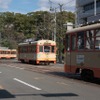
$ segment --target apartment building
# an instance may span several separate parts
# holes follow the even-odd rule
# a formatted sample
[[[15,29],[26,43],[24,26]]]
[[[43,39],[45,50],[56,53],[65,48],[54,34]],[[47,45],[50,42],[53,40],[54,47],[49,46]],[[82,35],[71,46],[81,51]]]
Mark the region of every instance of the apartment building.
[[[76,0],[76,25],[79,26],[90,24],[91,24],[95,23],[100,22],[100,0]]]

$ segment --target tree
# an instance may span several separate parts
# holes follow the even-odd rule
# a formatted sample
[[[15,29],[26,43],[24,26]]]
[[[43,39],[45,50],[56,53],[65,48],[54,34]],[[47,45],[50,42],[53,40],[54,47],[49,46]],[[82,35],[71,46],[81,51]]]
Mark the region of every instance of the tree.
[[[38,11],[36,12],[32,12],[25,14],[9,12],[4,12],[0,13],[0,33],[2,33],[2,45],[10,47],[10,48],[16,48],[18,43],[22,42],[26,39],[31,38],[35,38],[42,39],[40,38],[47,39],[53,39],[52,37],[54,30],[54,14],[46,11]],[[65,11],[61,12],[57,12],[57,17],[56,15],[57,19],[56,22],[57,28],[56,27],[57,35],[56,33],[57,42],[56,40],[58,48],[59,46],[59,42],[62,43],[63,42],[58,40],[60,39],[63,40],[64,36],[65,32],[66,34],[66,29],[67,28],[63,27],[63,23],[64,25],[66,21],[74,22],[75,18],[74,19],[74,14],[72,12],[68,12]],[[63,46],[61,43],[61,47],[62,50]],[[15,44],[15,47],[14,46]]]

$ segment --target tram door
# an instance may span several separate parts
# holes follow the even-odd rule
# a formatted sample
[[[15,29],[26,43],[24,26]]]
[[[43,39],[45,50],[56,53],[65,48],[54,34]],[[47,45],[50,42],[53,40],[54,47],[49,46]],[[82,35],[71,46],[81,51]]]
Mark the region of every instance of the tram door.
[[[66,55],[65,60],[67,61],[65,61],[67,69],[64,70],[68,70],[66,71],[71,72],[72,71],[72,67],[70,67],[74,65],[72,64],[74,64],[76,60],[75,59],[75,52],[74,52],[76,49],[76,34],[71,34],[73,35],[68,34],[67,36],[66,34],[66,52],[65,57]]]
[[[66,51],[65,54],[65,65],[66,63],[65,70],[66,72],[70,72],[71,70],[71,58],[70,45],[70,35],[66,35],[65,44]]]
[[[50,46],[46,45],[45,47],[44,45],[44,51],[46,55],[46,59],[45,57],[46,61],[49,61],[49,56],[50,50]]]

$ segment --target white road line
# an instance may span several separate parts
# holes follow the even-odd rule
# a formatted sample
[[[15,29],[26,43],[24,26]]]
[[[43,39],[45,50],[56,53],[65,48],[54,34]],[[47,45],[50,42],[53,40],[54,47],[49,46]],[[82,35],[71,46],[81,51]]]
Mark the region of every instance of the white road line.
[[[69,85],[63,82],[55,82],[58,84],[65,85]]]
[[[0,73],[2,73],[1,71]]]
[[[25,68],[15,67],[14,68],[19,69],[23,69]]]
[[[16,78],[14,78],[14,80],[23,84],[28,86],[37,90],[42,90],[39,88],[34,86],[27,83]]]
[[[2,64],[8,66],[9,67],[19,69],[23,70],[24,68],[17,67],[12,65]]]

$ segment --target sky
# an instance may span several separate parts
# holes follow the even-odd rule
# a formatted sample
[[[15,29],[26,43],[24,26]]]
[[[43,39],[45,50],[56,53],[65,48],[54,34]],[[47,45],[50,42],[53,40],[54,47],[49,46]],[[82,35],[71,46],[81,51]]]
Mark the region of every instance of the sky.
[[[60,6],[58,5],[63,5],[62,8],[63,6],[63,10],[71,11],[74,12],[75,10],[75,0],[0,0],[0,12],[6,12],[6,11],[18,13],[26,14],[30,12],[41,11],[50,11],[50,7],[55,8],[58,10],[59,10]],[[52,2],[49,2],[50,1]]]

